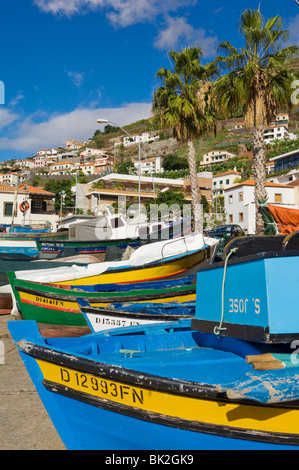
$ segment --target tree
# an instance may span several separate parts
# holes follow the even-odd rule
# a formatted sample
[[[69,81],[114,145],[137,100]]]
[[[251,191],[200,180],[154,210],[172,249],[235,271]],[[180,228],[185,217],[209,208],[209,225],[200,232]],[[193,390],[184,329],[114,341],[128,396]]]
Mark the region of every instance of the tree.
[[[290,68],[290,61],[298,51],[297,45],[280,48],[281,43],[285,42],[288,37],[288,31],[282,29],[282,19],[278,15],[265,21],[260,11],[248,9],[242,13],[240,20],[240,32],[245,42],[245,47],[238,49],[234,47],[227,41],[220,43],[219,48],[223,55],[216,58],[214,62],[225,74],[219,77],[214,84],[213,91],[215,100],[220,109],[227,115],[237,111],[242,106],[244,114],[245,127],[253,131],[253,147],[256,215],[256,234],[262,234],[264,230],[264,225],[262,217],[258,210],[258,199],[268,199],[265,187],[266,175],[265,158],[264,129],[274,120],[279,107],[291,108],[291,85],[296,77],[295,71]]]
[[[192,206],[195,222],[196,231],[199,230],[200,219],[201,215],[200,204],[200,195],[198,186],[196,158],[195,149],[193,140],[198,137],[210,127],[214,121],[213,117],[208,111],[206,102],[200,92],[211,76],[213,72],[209,66],[202,66],[201,62],[202,50],[198,47],[184,49],[180,52],[170,51],[169,54],[173,62],[173,70],[168,70],[164,68],[159,69],[156,75],[161,80],[161,84],[154,93],[153,102],[153,110],[159,118],[162,129],[171,129],[174,136],[180,141],[188,143],[188,160],[191,184]]]
[[[126,159],[121,161],[115,165],[115,172],[121,174],[128,174],[126,175],[132,174],[136,174],[136,169],[133,162],[129,159]]]
[[[104,131],[103,133],[104,135],[115,132],[117,132],[121,129],[119,127],[113,126],[109,124],[108,124],[104,127]]]
[[[47,191],[49,191],[55,194],[55,209],[58,211],[60,207],[61,193],[63,190],[65,193],[65,198],[64,203],[65,207],[74,207],[73,194],[71,190],[71,186],[72,186],[71,180],[67,180],[63,179],[61,180],[51,180],[47,182],[44,188]]]
[[[177,155],[169,154],[163,160],[162,166],[163,166],[164,171],[168,171],[185,169],[188,168],[188,163],[186,159],[178,156]]]

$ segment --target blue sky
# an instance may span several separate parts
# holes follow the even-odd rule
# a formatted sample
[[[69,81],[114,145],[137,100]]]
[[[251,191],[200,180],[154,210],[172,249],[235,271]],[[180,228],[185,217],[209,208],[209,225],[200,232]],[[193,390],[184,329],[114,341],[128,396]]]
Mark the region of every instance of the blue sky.
[[[103,117],[121,126],[149,116],[153,91],[156,83],[155,74],[160,67],[170,68],[170,64],[167,52],[172,49],[178,50],[198,44],[204,50],[204,61],[210,60],[215,56],[219,42],[226,39],[236,46],[242,46],[241,38],[238,32],[238,23],[241,13],[247,8],[260,8],[266,18],[279,14],[284,18],[286,28],[290,30],[292,43],[299,44],[299,7],[294,0],[227,1],[187,0],[1,0],[1,65],[0,79],[5,84],[5,103],[0,105],[0,161],[33,156],[41,148],[52,148],[65,145],[66,139],[87,140],[98,127],[96,121],[98,117]]]

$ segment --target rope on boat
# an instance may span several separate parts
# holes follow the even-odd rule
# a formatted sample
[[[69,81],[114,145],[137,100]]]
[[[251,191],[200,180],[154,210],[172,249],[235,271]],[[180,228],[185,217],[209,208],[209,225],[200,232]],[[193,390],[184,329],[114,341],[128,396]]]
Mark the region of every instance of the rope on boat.
[[[235,248],[231,249],[225,259],[224,270],[222,286],[222,290],[221,309],[221,317],[219,325],[214,327],[214,334],[216,335],[220,335],[222,331],[226,330],[226,328],[224,327],[222,327],[223,322],[224,310],[224,289],[225,285],[226,275],[227,264],[230,256],[237,251],[237,250],[236,246]]]

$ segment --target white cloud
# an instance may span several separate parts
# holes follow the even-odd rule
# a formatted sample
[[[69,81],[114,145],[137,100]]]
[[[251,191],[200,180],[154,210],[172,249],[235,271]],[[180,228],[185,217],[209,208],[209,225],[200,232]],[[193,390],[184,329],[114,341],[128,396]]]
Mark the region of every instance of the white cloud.
[[[9,149],[34,153],[40,148],[55,148],[59,146],[64,146],[67,139],[75,139],[79,141],[86,141],[91,137],[99,126],[97,119],[101,117],[113,122],[120,127],[142,119],[150,117],[151,103],[132,103],[120,108],[99,108],[95,109],[85,108],[76,109],[71,112],[63,114],[54,114],[38,123],[34,122],[35,115],[30,116],[24,120],[15,121],[21,117],[15,114],[5,113],[5,109],[0,109],[0,129],[14,122],[14,128],[9,128],[9,135],[13,137],[0,137],[0,149]]]
[[[25,97],[22,91],[18,91],[17,95],[10,100],[9,104],[9,108],[11,109],[17,106],[21,100],[23,100]]]
[[[204,57],[210,57],[216,53],[217,41],[217,36],[207,36],[206,31],[202,28],[195,28],[189,24],[186,18],[182,17],[175,17],[177,18],[168,17],[166,23],[165,29],[161,30],[154,44],[156,48],[168,50],[176,48],[182,45],[184,47],[190,47],[199,46],[203,51]]]
[[[289,39],[288,43],[291,44],[299,45],[299,14],[292,18],[291,17],[289,24],[288,23],[287,28],[289,31]]]
[[[10,109],[1,107],[0,110],[0,130],[4,129],[5,128],[14,122],[18,120],[19,116],[18,114],[11,110]]]
[[[76,14],[82,14],[88,11],[94,11],[98,9],[104,9],[108,18],[113,25],[123,27],[142,22],[151,22],[161,15],[165,15],[171,12],[176,12],[181,8],[193,6],[197,3],[197,0],[165,0],[162,2],[160,0],[129,0],[34,0],[34,4],[43,12],[57,15],[59,14],[69,16]]]
[[[73,83],[76,87],[80,87],[83,83],[85,74],[84,72],[80,72],[76,71],[76,72],[65,70],[65,71],[72,81]]]

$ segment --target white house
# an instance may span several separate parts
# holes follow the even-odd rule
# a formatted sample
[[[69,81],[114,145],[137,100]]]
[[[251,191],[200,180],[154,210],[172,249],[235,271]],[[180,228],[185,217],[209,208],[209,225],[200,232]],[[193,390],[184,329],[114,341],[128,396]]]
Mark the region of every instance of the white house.
[[[36,153],[36,155],[45,156],[47,153],[47,149],[40,149],[42,150],[38,150]]]
[[[149,174],[157,173],[161,173],[164,171],[162,165],[162,160],[161,156],[157,156],[159,157],[147,158],[148,159],[140,161],[141,173],[142,175]],[[137,162],[133,164],[137,170],[138,175],[139,173],[139,162]]]
[[[295,168],[289,171],[289,172],[278,175],[274,177],[269,178],[268,182],[269,181],[275,183],[283,184],[287,184],[293,182],[298,179],[299,179],[299,169],[297,168]]]
[[[298,138],[295,134],[288,132],[287,128],[283,125],[280,125],[276,126],[271,126],[267,128],[264,132],[264,140],[266,144],[268,143],[272,143],[276,140],[281,140],[287,138],[291,140],[295,140]]]
[[[228,161],[231,158],[236,157],[236,155],[230,152],[224,150],[216,151],[218,150],[213,150],[203,155],[203,159],[200,163],[201,166],[207,166]]]
[[[69,174],[73,171],[76,170],[77,167],[73,162],[67,161],[63,162],[58,162],[50,165],[50,175],[62,175]]]
[[[114,143],[114,146],[118,146],[122,144],[126,147],[127,147],[141,143],[147,143],[151,141],[159,140],[159,136],[151,136],[151,134],[147,132],[145,132],[140,135],[139,134],[135,134],[128,136],[123,137],[123,139]]]
[[[35,165],[33,160],[26,159],[24,160],[20,160],[18,163],[18,167],[21,168],[34,168]]]
[[[225,209],[227,216],[227,223],[240,225],[247,234],[255,234],[255,215],[254,192],[255,182],[251,179],[228,188],[224,192],[224,199]],[[267,182],[266,187],[268,198],[267,202],[271,204],[298,208],[295,204],[294,193],[294,189],[293,187],[277,183]]]
[[[27,185],[20,185],[16,194],[15,188],[0,181],[0,224],[9,225],[13,222],[16,225],[29,225],[37,227],[43,227],[51,225],[53,231],[56,229],[59,216],[55,214],[54,207],[55,195],[47,191]],[[28,201],[28,209],[25,213],[21,211],[21,205],[24,201]],[[16,213],[13,218],[13,211],[14,203],[16,203]]]
[[[13,205],[16,197],[17,214],[14,218],[14,224],[22,224],[23,216],[22,212],[18,208],[25,198],[26,194],[25,190],[20,189],[16,195],[15,193],[15,188],[5,183],[0,182],[0,224],[7,225],[12,223]]]
[[[0,174],[0,182],[7,184],[11,186],[15,186],[19,181],[19,177],[18,173],[13,172],[9,172],[11,173]]]
[[[223,195],[224,190],[228,187],[232,186],[236,180],[240,179],[241,177],[241,172],[239,172],[235,170],[232,170],[225,172],[214,175],[213,176],[213,185],[212,189],[214,198],[216,196]]]

